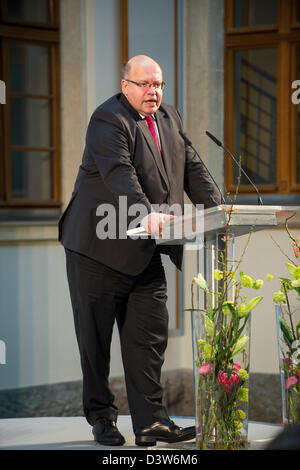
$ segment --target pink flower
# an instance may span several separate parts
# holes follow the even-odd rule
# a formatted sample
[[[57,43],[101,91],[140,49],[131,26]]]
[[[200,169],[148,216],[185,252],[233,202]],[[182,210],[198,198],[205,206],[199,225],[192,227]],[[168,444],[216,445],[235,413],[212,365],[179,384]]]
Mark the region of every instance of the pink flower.
[[[238,373],[233,370],[228,380],[227,373],[228,372],[220,371],[219,370],[218,376],[218,380],[221,385],[225,386],[227,396],[229,396],[232,392],[236,391],[239,385],[240,381],[240,376]]]
[[[224,242],[233,240],[232,239],[232,237],[228,236],[224,236],[220,239]]]
[[[208,364],[204,362],[203,362],[201,367],[198,370],[199,373],[203,375],[206,375],[212,372],[213,372],[214,367],[213,364]]]
[[[241,366],[237,363],[234,362],[233,364],[233,368],[236,372],[237,371],[241,369]]]
[[[282,362],[287,364],[290,365],[291,363],[291,358],[282,358]]]
[[[291,386],[296,384],[298,381],[298,379],[294,376],[292,376],[288,378],[285,382],[285,389],[287,389],[288,390]]]
[[[233,207],[226,206],[225,208],[223,205],[221,209],[226,212],[229,213],[233,212],[233,213],[237,214],[238,213],[238,209],[234,209]]]

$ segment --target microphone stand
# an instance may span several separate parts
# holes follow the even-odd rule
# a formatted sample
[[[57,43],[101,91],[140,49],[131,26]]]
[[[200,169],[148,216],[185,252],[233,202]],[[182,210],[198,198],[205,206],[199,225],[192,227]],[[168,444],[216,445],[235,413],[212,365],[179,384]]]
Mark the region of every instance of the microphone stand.
[[[218,185],[211,174],[207,167],[201,158],[197,151],[192,144],[192,143],[188,138],[183,132],[179,131],[179,133],[187,145],[191,147],[194,151],[197,156],[202,163],[205,168],[210,176],[215,185],[218,190],[221,197],[222,203],[222,204],[226,205],[226,203],[223,195]]]
[[[259,205],[263,205],[263,203],[259,192],[256,186],[251,180],[247,174],[239,163],[229,150],[223,145],[221,141],[211,134],[210,132],[206,131],[206,135],[217,145],[225,150],[225,152],[229,154],[232,159],[239,168],[244,175],[250,183],[255,190],[257,194],[258,198],[258,203]]]

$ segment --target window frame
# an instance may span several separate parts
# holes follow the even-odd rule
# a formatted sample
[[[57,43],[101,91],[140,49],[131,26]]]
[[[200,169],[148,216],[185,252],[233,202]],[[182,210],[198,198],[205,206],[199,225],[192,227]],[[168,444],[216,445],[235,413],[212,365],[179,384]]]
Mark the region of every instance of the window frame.
[[[292,104],[291,115],[291,168],[296,170],[291,173],[291,185],[294,190],[300,192],[300,180],[297,184],[297,163],[296,134],[296,120],[297,106]],[[295,58],[291,65],[291,72],[292,82],[295,80],[300,80],[300,77],[296,77],[296,49],[299,48],[299,61],[300,59],[300,40],[292,44],[292,54]],[[292,93],[296,90],[292,89]]]
[[[300,21],[297,22],[296,17],[297,19],[297,0],[292,0],[292,7],[291,16],[292,14],[291,21],[291,28],[294,29],[300,28]],[[300,9],[300,6],[299,7]]]
[[[58,4],[57,0],[50,0],[52,12],[53,25],[42,25],[36,22],[34,26],[28,26],[28,22],[9,22],[1,20],[0,25],[0,45],[1,59],[0,70],[1,76],[6,85],[6,104],[0,106],[1,119],[0,122],[0,137],[2,135],[0,151],[4,157],[0,159],[0,208],[39,208],[46,207],[59,208],[61,205],[61,155],[60,150],[61,146],[60,127],[60,87],[59,40],[59,32],[57,24],[58,18]],[[11,149],[15,147],[11,145],[10,132],[10,101],[11,93],[9,79],[8,41],[16,41],[25,44],[48,45],[50,49],[50,79],[51,89],[50,93],[51,109],[51,137],[52,144],[50,148],[39,147],[40,150],[50,151],[52,156],[51,166],[52,172],[51,191],[52,197],[48,200],[32,200],[20,198],[12,198],[11,189]],[[2,12],[7,0],[1,0]],[[30,151],[30,146],[25,149]]]
[[[224,129],[226,146],[234,150],[234,52],[240,50],[277,48],[277,159],[277,184],[263,185],[256,184],[260,192],[266,194],[294,194],[299,192],[300,184],[296,184],[296,168],[292,166],[296,162],[295,138],[292,124],[295,120],[293,105],[291,100],[294,63],[292,53],[299,41],[299,24],[292,21],[292,16],[296,11],[296,0],[289,0],[289,9],[286,0],[278,0],[278,25],[262,27],[233,28],[233,0],[225,0],[225,118]],[[225,173],[225,186],[229,192],[237,190],[234,181],[234,168],[232,162],[226,156],[224,165]],[[252,194],[255,190],[249,185],[240,184],[239,194]],[[287,163],[286,155],[290,156]]]
[[[48,28],[58,29],[59,25],[59,19],[58,4],[57,0],[48,0],[49,8],[49,14],[50,20],[48,23],[40,22],[34,22],[14,19],[10,19],[7,14],[7,2],[10,0],[1,0],[1,21],[9,25],[19,25],[31,27],[36,28],[43,28],[50,29]]]

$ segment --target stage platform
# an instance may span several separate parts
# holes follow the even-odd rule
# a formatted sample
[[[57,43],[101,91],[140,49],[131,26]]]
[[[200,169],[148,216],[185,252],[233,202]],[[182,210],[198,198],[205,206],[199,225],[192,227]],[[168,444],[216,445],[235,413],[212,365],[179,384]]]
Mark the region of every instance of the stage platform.
[[[118,418],[118,428],[125,438],[127,442],[122,446],[116,446],[110,447],[97,444],[93,439],[91,427],[86,421],[84,417],[53,417],[19,418],[0,419],[0,450],[92,450],[96,451],[119,450],[174,450],[195,450],[195,440],[173,444],[169,444],[161,442],[157,442],[157,446],[153,447],[144,447],[136,446],[131,424],[130,416],[123,415]],[[268,423],[254,422],[249,422],[249,431],[248,435],[250,443],[249,449],[258,450],[262,449],[282,430],[282,426]],[[194,418],[182,417],[170,417],[178,426],[190,426],[195,424]]]

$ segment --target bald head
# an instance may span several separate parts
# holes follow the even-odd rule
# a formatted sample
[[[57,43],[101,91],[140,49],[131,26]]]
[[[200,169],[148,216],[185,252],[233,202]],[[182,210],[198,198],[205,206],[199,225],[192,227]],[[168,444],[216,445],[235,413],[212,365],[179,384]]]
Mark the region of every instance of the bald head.
[[[162,70],[159,64],[151,58],[145,55],[137,55],[128,60],[123,66],[122,73],[122,77],[123,79],[130,78],[136,67],[145,69],[150,67],[155,68],[160,70],[161,76],[162,74]]]
[[[157,111],[161,103],[162,97],[162,90],[161,85],[163,80],[162,75],[162,71],[160,65],[150,57],[143,55],[138,55],[133,57],[124,65],[121,84],[122,86],[122,92],[134,109],[142,115],[145,116],[153,114]],[[151,86],[140,86],[143,84],[149,85]]]

